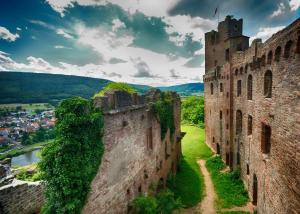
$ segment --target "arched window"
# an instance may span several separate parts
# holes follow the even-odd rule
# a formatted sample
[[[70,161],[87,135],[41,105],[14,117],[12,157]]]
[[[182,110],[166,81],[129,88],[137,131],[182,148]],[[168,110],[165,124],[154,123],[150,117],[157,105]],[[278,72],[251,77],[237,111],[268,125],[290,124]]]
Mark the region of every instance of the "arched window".
[[[235,70],[235,75],[238,75],[238,69]]]
[[[287,58],[290,56],[290,53],[292,45],[293,42],[290,40],[286,43],[284,51],[284,57]]]
[[[245,69],[245,73],[249,72],[248,71],[248,64],[246,64]]]
[[[223,116],[222,111],[220,111],[220,116],[219,114],[220,120],[222,120]]]
[[[240,74],[243,74],[243,67],[241,67],[240,70]]]
[[[271,127],[263,123],[262,124],[261,141],[261,147],[262,153],[266,154],[270,153],[271,147]]]
[[[248,115],[248,135],[252,135],[252,126],[253,120],[251,115]]]
[[[220,83],[220,92],[223,92],[223,83]]]
[[[264,96],[267,98],[271,98],[272,96],[272,73],[269,69],[268,72],[267,70],[264,76]]]
[[[213,83],[210,84],[211,96],[213,93]]]
[[[239,110],[237,110],[236,115],[236,134],[240,134],[242,131],[242,112]]]
[[[241,96],[242,90],[241,85],[242,87],[242,82],[243,81],[239,80],[237,82],[237,97]]]
[[[253,183],[252,187],[253,185],[252,196],[252,201],[253,205],[257,205],[258,189],[258,183],[256,174],[254,174],[253,177]]]
[[[272,51],[269,51],[267,60],[267,64],[271,64],[273,56],[273,55]]]
[[[261,65],[264,66],[265,66],[266,56],[264,54],[261,58]]]
[[[248,76],[247,85],[247,94],[248,100],[252,100],[252,88],[253,80],[252,75],[250,75]]]
[[[278,46],[275,51],[275,61],[280,61],[281,53],[281,46]]]

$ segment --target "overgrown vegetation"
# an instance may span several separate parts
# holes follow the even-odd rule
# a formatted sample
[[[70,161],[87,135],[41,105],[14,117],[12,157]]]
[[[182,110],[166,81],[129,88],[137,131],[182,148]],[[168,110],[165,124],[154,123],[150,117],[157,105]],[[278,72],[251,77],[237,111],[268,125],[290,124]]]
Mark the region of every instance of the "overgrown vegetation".
[[[154,196],[151,196],[141,195],[134,199],[133,204],[134,212],[138,214],[172,214],[174,210],[178,210],[178,209],[182,208],[182,204],[180,198],[175,199],[174,193],[169,190],[160,191],[160,192]]]
[[[63,101],[56,109],[55,114],[57,119],[56,126],[56,139],[42,150],[42,159],[39,165],[42,178],[45,182],[46,186],[46,193],[45,191],[46,202],[43,209],[43,213],[66,213],[71,214],[80,212],[85,203],[87,195],[90,190],[90,184],[97,172],[103,152],[102,136],[103,134],[103,118],[100,110],[94,108],[92,102],[79,97],[74,97]]]
[[[161,129],[161,137],[162,141],[164,139],[168,129],[170,129],[170,133],[171,135],[174,133],[175,129],[174,119],[173,106],[171,94],[168,92],[162,92],[159,100],[155,102],[153,106],[154,110],[154,111],[157,115],[159,117]]]
[[[176,176],[168,180],[168,187],[174,192],[176,197],[181,197],[183,205],[186,207],[190,207],[196,205],[203,197],[204,184],[203,175],[201,174],[197,160],[202,159],[208,159],[212,154],[212,153],[208,146],[204,143],[204,139],[205,135],[204,130],[194,126],[183,125],[181,128],[183,132],[186,132],[186,134],[182,141],[182,153],[183,155],[180,163],[178,169]]]
[[[235,206],[241,206],[245,205],[248,201],[248,196],[247,192],[244,187],[242,180],[241,180],[239,171],[225,172],[221,172],[225,165],[220,156],[215,156],[207,160],[206,165],[207,168],[210,173],[216,192],[218,196],[217,204],[218,208],[229,208]]]
[[[24,132],[22,137],[21,142],[24,145],[30,145],[35,143],[42,142],[49,140],[51,140],[55,138],[55,133],[53,128],[48,129],[42,128],[41,128],[35,132],[30,134],[26,132]]]
[[[37,181],[41,180],[41,175],[39,171],[37,169],[36,164],[32,164],[30,165],[19,167],[14,168],[14,170],[16,174],[16,178],[20,180],[29,181]]]
[[[183,124],[195,125],[199,127],[204,128],[204,97],[202,96],[192,96],[182,99],[181,112],[181,119]]]
[[[132,94],[136,92],[136,90],[131,86],[129,84],[117,82],[110,82],[109,84],[105,86],[102,90],[95,94],[94,97],[101,96],[102,96],[106,93],[105,92],[115,89],[115,90],[119,90],[124,91],[130,94]]]

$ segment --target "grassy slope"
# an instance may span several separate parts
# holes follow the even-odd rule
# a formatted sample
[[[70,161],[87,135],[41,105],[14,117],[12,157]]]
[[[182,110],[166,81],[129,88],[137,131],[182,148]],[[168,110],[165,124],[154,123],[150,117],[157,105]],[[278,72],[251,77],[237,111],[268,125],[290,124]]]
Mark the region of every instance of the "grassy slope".
[[[215,156],[207,160],[206,166],[211,175],[212,180],[218,197],[217,204],[217,209],[224,208],[230,208],[234,206],[241,206],[245,205],[248,201],[248,196],[247,192],[244,187],[244,185],[237,172],[220,172],[225,166],[223,161],[221,160],[220,156]]]
[[[180,196],[185,207],[190,207],[197,204],[203,197],[204,181],[197,163],[197,160],[202,159],[207,159],[212,155],[211,151],[204,142],[204,130],[197,127],[184,125],[182,127],[182,131],[187,133],[182,142],[182,148],[183,156],[180,165],[180,169],[177,173],[173,182],[171,182],[170,187],[174,192],[176,196]]]

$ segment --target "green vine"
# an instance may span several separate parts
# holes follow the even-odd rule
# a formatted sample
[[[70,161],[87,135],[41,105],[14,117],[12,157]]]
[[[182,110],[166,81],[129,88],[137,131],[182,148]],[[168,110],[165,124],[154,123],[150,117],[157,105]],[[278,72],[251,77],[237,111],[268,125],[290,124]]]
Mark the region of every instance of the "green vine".
[[[175,129],[174,118],[173,107],[173,103],[171,95],[169,92],[162,92],[159,100],[156,101],[153,106],[154,107],[154,111],[159,118],[161,127],[161,137],[162,141],[164,139],[168,129],[170,129],[170,133],[171,135],[174,133]]]
[[[57,120],[55,129],[56,135],[56,139],[42,150],[42,159],[39,165],[42,178],[45,182],[46,186],[46,202],[43,208],[43,213],[66,213],[71,214],[80,213],[86,201],[87,195],[90,190],[90,185],[98,170],[104,150],[102,141],[103,131],[103,117],[100,110],[94,108],[92,102],[79,97],[75,97],[63,101],[56,109],[55,113]]]

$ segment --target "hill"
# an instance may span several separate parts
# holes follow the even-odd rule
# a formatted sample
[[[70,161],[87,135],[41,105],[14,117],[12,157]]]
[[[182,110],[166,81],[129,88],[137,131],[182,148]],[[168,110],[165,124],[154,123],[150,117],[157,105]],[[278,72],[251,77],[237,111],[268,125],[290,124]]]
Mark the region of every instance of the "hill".
[[[158,87],[160,90],[165,91],[174,91],[181,95],[182,96],[199,95],[203,95],[204,88],[204,84],[199,82],[200,83],[190,83],[178,85],[166,87]]]
[[[55,74],[34,73],[24,72],[0,72],[0,83],[1,87],[0,94],[0,103],[50,103],[54,104],[61,100],[71,96],[79,96],[89,98],[99,91],[110,82],[110,80],[85,77]],[[192,83],[190,84],[186,84],[168,87],[159,87],[161,90],[166,91],[172,90],[177,92],[182,95],[190,95],[194,93],[203,91],[203,83]],[[152,87],[145,85],[139,85],[131,84],[139,93],[143,93]]]

